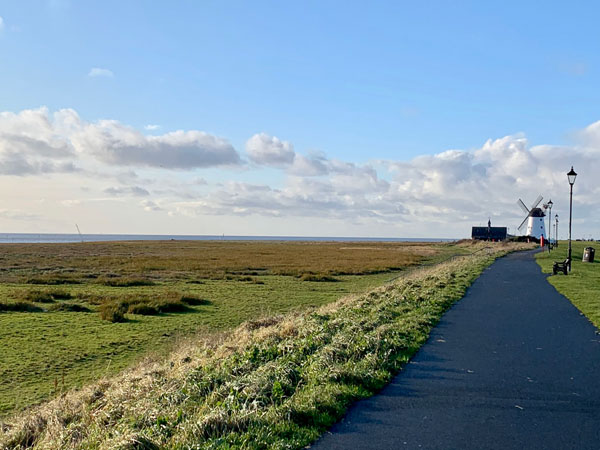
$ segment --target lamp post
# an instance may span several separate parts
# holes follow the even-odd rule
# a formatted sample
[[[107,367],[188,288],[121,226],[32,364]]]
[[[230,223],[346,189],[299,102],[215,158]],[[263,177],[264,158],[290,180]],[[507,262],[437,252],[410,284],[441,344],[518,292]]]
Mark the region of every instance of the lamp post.
[[[559,242],[558,236],[559,238],[558,231],[558,214],[556,214],[555,217],[555,240],[556,240],[555,244],[558,248],[558,240]]]
[[[552,244],[551,241],[551,218],[552,220],[551,212],[553,204],[552,200],[550,199],[547,204],[547,205],[549,209],[549,215],[548,234],[548,251],[550,254]]]
[[[567,172],[568,181],[570,185],[570,204],[569,227],[569,232],[568,255],[568,267],[569,273],[571,270],[571,259],[572,253],[571,240],[572,232],[571,234],[572,228],[572,200],[573,186],[575,182],[577,174],[573,169],[573,165],[568,173]]]

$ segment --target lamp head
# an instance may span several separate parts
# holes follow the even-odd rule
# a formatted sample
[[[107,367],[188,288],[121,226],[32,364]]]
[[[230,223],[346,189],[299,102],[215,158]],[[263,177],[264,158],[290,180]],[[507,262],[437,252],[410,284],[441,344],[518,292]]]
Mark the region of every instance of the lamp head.
[[[572,186],[575,182],[576,176],[577,178],[577,173],[574,171],[573,166],[572,166],[570,171],[567,174],[568,180],[570,185]]]

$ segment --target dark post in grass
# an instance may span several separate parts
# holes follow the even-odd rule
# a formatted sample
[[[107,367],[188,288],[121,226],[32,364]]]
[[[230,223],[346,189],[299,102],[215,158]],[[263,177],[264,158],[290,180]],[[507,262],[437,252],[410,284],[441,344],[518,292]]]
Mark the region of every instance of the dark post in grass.
[[[571,259],[572,254],[571,241],[572,217],[572,199],[573,187],[577,174],[573,169],[573,165],[567,175],[570,186],[570,204],[569,227],[569,231],[568,254],[568,271],[571,271]]]
[[[555,244],[557,248],[558,246],[558,236],[559,238],[558,229],[558,214],[556,214],[555,217]]]
[[[547,204],[547,205],[549,209],[549,217],[548,236],[548,252],[550,253],[552,245],[551,236],[551,228],[552,230],[551,223],[551,218],[552,220],[551,213],[553,203],[551,199],[550,199]]]

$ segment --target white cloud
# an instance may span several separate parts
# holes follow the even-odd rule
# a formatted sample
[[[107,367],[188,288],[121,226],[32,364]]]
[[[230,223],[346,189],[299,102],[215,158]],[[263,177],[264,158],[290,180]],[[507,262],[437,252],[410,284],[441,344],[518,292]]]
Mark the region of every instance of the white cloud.
[[[46,107],[33,110],[25,110],[18,113],[0,112],[0,174],[24,175],[47,172],[74,172],[81,161],[100,161],[111,166],[152,167],[170,169],[191,169],[221,166],[233,166],[241,164],[239,154],[228,141],[197,130],[179,131],[153,136],[146,136],[142,132],[113,120],[103,120],[91,123],[82,120],[74,109],[66,109],[50,114]]]
[[[160,125],[154,124],[148,124],[144,126],[144,130],[145,129],[149,131],[153,131],[157,130],[161,128]]]
[[[3,20],[2,16],[0,16],[0,30],[1,32],[4,28],[4,18]]]
[[[289,169],[289,172],[294,175],[303,176],[316,176],[325,175],[329,172],[328,166],[328,162],[326,158],[323,154],[314,154],[307,157],[297,154],[294,159],[293,164]]]
[[[258,134],[249,139],[248,154],[255,162],[280,169],[281,176],[256,182],[256,174],[249,170],[238,176],[238,172],[174,173],[168,169],[231,168],[242,164],[241,157],[228,141],[200,131],[180,131],[152,136],[114,120],[86,122],[71,108],[50,113],[44,108],[13,113],[0,113],[0,175],[19,175],[28,178],[0,177],[0,187],[19,192],[18,203],[6,204],[7,210],[42,211],[33,205],[40,198],[48,199],[44,204],[56,221],[65,220],[60,208],[70,207],[69,213],[81,218],[97,213],[99,222],[106,226],[125,217],[138,219],[137,223],[122,221],[123,231],[137,232],[140,226],[151,233],[155,223],[163,225],[154,232],[170,232],[171,225],[184,227],[195,220],[196,227],[211,222],[218,233],[222,223],[244,229],[247,224],[264,225],[267,234],[286,234],[286,230],[273,228],[272,223],[315,223],[304,233],[327,235],[333,222],[340,231],[347,226],[366,235],[381,235],[380,229],[398,236],[467,236],[471,225],[486,223],[489,215],[494,225],[508,225],[513,233],[523,217],[515,202],[520,196],[527,204],[539,194],[554,201],[553,213],[568,214],[568,186],[565,175],[572,164],[579,174],[574,191],[576,230],[600,230],[600,188],[595,175],[600,172],[600,121],[591,124],[578,132],[570,146],[530,145],[524,134],[517,134],[489,140],[474,150],[451,149],[432,155],[423,155],[408,161],[373,161],[369,164],[360,164],[327,157],[323,152],[295,153],[293,144],[265,134]],[[142,211],[156,211],[151,224]],[[0,212],[0,222],[10,216]],[[121,215],[109,208],[120,208]]]
[[[77,168],[73,161],[74,153],[67,139],[57,131],[45,108],[34,110],[24,110],[17,114],[10,112],[0,112],[0,175],[25,175],[55,172],[75,172]]]
[[[90,77],[101,77],[112,78],[114,77],[114,73],[110,70],[105,68],[101,68],[95,67],[93,69],[92,67],[88,73],[89,78]]]
[[[154,202],[150,200],[145,200],[140,203],[144,210],[148,212],[155,211],[163,211],[164,209],[162,208]]]
[[[293,145],[287,141],[283,141],[276,137],[264,133],[260,133],[252,136],[246,143],[246,150],[251,160],[258,164],[275,167],[286,167],[293,163],[295,156]]]
[[[600,218],[595,212],[600,204],[600,191],[594,174],[600,172],[600,121],[582,130],[581,137],[587,144],[569,147],[539,146],[530,147],[524,135],[519,134],[488,141],[475,151],[449,150],[433,155],[424,155],[409,161],[380,161],[375,167],[327,158],[322,154],[306,157],[296,154],[293,164],[285,169],[289,175],[283,186],[262,185],[234,182],[225,183],[209,194],[197,195],[193,200],[174,203],[176,212],[191,217],[201,215],[284,217],[312,217],[316,220],[341,220],[351,223],[404,225],[412,228],[414,234],[438,236],[467,236],[471,225],[485,223],[490,215],[495,225],[508,225],[513,233],[523,217],[515,202],[519,197],[531,202],[540,192],[547,200],[552,198],[555,205],[554,213],[566,209],[568,188],[565,174],[572,164],[586,172],[585,181],[578,179],[575,200],[580,207],[586,206],[579,216],[590,224],[599,224]]]
[[[41,219],[39,215],[20,210],[16,210],[0,209],[0,217],[6,219],[20,221],[37,221]]]
[[[78,152],[92,155],[105,163],[113,165],[157,167],[172,169],[190,169],[206,167],[239,165],[241,163],[238,153],[228,141],[200,131],[177,131],[155,136],[146,136],[137,130],[112,120],[102,120],[92,124],[85,124],[78,133],[72,134],[71,141]]]
[[[104,193],[115,196],[146,196],[151,195],[149,191],[139,186],[128,186],[126,187],[111,187],[104,189]]]

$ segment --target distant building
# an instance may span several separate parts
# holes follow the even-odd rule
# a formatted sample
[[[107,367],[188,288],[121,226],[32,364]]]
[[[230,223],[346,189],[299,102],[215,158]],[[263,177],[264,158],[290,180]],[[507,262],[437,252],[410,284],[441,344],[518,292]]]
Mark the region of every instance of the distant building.
[[[491,227],[491,221],[488,221],[488,227],[472,227],[472,239],[478,240],[495,241],[501,241],[507,239],[507,227]]]

